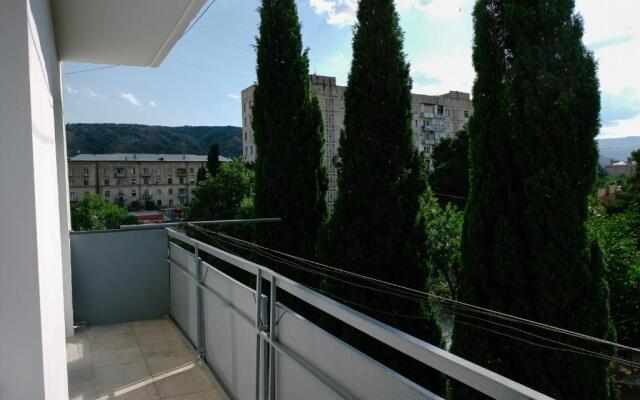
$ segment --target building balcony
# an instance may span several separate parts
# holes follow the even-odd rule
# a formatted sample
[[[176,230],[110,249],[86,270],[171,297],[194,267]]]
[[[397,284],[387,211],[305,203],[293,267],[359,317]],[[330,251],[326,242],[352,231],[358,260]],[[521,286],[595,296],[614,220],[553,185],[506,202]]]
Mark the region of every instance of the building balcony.
[[[70,398],[106,398],[162,399],[166,398],[221,399],[353,399],[384,400],[400,398],[423,399],[443,399],[354,348],[288,307],[282,294],[327,313],[348,326],[384,343],[399,352],[495,398],[504,399],[550,399],[541,394],[427,343],[399,331],[263,266],[191,237],[174,224],[141,226],[103,232],[78,232],[71,235],[73,306],[75,324],[81,326],[67,344]]]
[[[183,177],[187,176],[187,169],[185,168],[177,168],[176,171],[177,176],[179,177]]]
[[[114,177],[118,178],[122,178],[126,177],[126,173],[124,172],[114,172]]]
[[[445,125],[437,124],[423,124],[422,128],[424,132],[444,132],[446,131],[446,127]]]
[[[178,193],[178,197],[181,198],[186,198],[188,197],[188,193],[185,189],[185,191],[181,191]]]

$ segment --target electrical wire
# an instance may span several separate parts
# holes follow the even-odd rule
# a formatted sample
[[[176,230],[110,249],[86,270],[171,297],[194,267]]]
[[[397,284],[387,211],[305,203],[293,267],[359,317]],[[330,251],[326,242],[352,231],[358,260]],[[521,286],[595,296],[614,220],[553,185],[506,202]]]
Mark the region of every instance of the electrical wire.
[[[191,67],[209,71],[215,72],[219,74],[223,74],[230,75],[246,77],[250,77],[253,75],[220,70],[207,66],[205,66],[189,62],[176,59],[172,57],[167,57],[168,60]]]
[[[65,71],[64,75],[71,75],[81,73],[89,72],[93,71],[100,70],[115,68],[120,67],[120,65],[108,65],[110,66],[105,66],[92,68],[81,70],[66,72]]]
[[[185,31],[181,36],[181,38],[185,36],[200,20],[206,13],[209,9],[216,1],[217,0],[212,0],[206,7],[203,11],[194,21]]]
[[[456,316],[456,321],[466,325],[490,331],[500,335],[518,340],[540,347],[564,351],[586,356],[590,356],[603,359],[633,368],[639,368],[640,364],[620,358],[586,349],[556,340],[542,336],[508,325],[488,320],[467,314],[453,308],[449,310]],[[458,317],[462,317],[472,319],[515,331],[542,340],[566,347],[560,348],[541,344],[522,339],[505,333],[471,324],[467,322],[463,323]],[[377,314],[385,315],[396,318],[417,319],[430,320],[424,316],[412,315],[405,315],[374,309],[365,305],[342,298],[323,289],[307,285],[304,285],[311,289],[315,290],[344,303],[353,305]],[[210,237],[220,248],[233,254],[226,246],[222,245],[221,240],[214,237]],[[299,266],[299,268],[308,272],[322,275],[331,278],[336,278],[314,270]],[[276,262],[279,260],[262,253],[262,255],[271,260]],[[226,240],[224,243],[234,245]],[[337,279],[348,284],[352,283]],[[416,301],[410,297],[406,299]],[[364,287],[361,285],[355,284],[355,286]],[[449,303],[445,305],[452,307]],[[240,247],[246,249],[246,247]]]
[[[584,340],[595,342],[636,352],[640,350],[631,347],[560,328],[515,316],[461,302],[433,294],[402,286],[370,277],[354,273],[284,253],[233,237],[216,232],[207,230],[190,223],[190,226],[194,227],[202,232],[217,235],[232,241],[236,241],[246,245],[261,249],[266,250],[296,259],[309,264],[324,268],[324,271],[330,271],[346,275],[373,282],[379,285],[385,285],[394,290],[387,291],[343,280],[342,282],[355,286],[367,289],[395,295],[410,299],[412,295],[417,295],[425,299],[429,298],[444,304],[454,305],[464,310],[480,314],[513,322],[523,323],[541,329],[578,338]],[[271,259],[274,261],[284,263],[285,265],[294,266],[287,260],[281,258]],[[323,272],[321,275],[334,279],[338,279]],[[319,273],[307,267],[306,271],[312,273]],[[255,251],[268,258],[263,251]],[[244,249],[251,251],[250,247]]]

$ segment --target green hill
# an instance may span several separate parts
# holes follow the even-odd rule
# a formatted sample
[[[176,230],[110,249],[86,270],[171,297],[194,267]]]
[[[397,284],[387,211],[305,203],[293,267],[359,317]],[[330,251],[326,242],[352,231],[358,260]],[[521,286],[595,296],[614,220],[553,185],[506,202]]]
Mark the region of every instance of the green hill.
[[[220,155],[231,158],[242,155],[242,128],[232,126],[188,126],[176,127],[127,124],[96,124],[80,123],[79,124],[66,124],[68,155],[72,156],[81,153],[99,154],[112,153],[145,153],[190,154],[207,154],[211,145],[217,143],[220,148]]]

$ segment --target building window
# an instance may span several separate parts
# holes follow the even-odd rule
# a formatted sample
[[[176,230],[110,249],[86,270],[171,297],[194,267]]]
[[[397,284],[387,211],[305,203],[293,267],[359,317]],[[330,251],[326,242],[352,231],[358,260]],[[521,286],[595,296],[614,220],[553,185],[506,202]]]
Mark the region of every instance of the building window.
[[[71,177],[73,177],[74,171],[73,167],[72,169],[71,167],[68,172],[68,176]]]
[[[161,181],[160,177],[157,177],[156,179],[156,183],[158,186],[161,182]]]
[[[444,106],[442,105],[438,105],[437,108],[437,114],[439,115],[443,115],[444,113]]]
[[[122,179],[118,179],[120,178],[116,179],[116,183],[117,185],[121,185],[122,183]]]
[[[145,197],[149,197],[150,195],[149,191],[148,189],[144,189],[144,195]]]
[[[83,174],[86,176],[89,175],[89,170],[88,168],[84,168],[83,170]]]
[[[85,186],[89,186],[89,181],[88,179],[84,179],[83,183],[84,185]]]
[[[464,117],[467,118],[469,117],[469,113],[468,110],[465,110],[464,113]]]
[[[155,174],[159,175],[160,173],[160,169],[158,168],[155,169]]]
[[[167,170],[168,176],[172,176],[172,168],[167,168]]]
[[[194,177],[190,177],[190,184],[194,184],[195,183],[195,179]]]
[[[158,207],[161,207],[162,206],[162,202],[161,200],[157,200],[157,202],[156,202]]]
[[[173,195],[173,189],[171,188],[168,189],[168,194],[171,195]]]
[[[182,184],[184,184],[184,178],[182,177],[179,178],[179,183]]]
[[[186,200],[185,198],[180,198],[179,200],[180,204],[185,204]]]
[[[84,197],[86,198],[90,196],[90,192],[89,191],[85,191],[84,193]]]
[[[131,179],[131,184],[134,185],[136,185],[137,184],[137,180],[134,178]]]
[[[192,166],[190,169],[190,173],[194,173],[194,169]]]
[[[169,206],[173,206],[173,200],[171,199],[169,199]]]
[[[145,185],[149,185],[149,180],[148,178],[144,178],[143,180],[143,184]]]
[[[134,197],[138,196],[137,195],[137,193],[135,189],[133,190],[132,191],[131,196]]]
[[[157,189],[157,194],[160,195],[162,194],[162,190],[161,189]]]
[[[110,191],[108,190],[106,191],[105,192],[105,196],[106,198],[110,198]]]
[[[148,176],[149,174],[149,169],[147,168],[143,168],[143,174],[144,176]]]
[[[136,172],[135,168],[130,168],[130,174],[132,174],[132,175],[136,173]]]
[[[104,184],[105,186],[109,186],[110,184],[110,180],[108,179],[104,179]]]
[[[168,184],[171,185],[172,183],[172,178],[168,178]]]
[[[109,168],[104,168],[104,172],[103,173],[104,175],[108,175],[109,173]]]

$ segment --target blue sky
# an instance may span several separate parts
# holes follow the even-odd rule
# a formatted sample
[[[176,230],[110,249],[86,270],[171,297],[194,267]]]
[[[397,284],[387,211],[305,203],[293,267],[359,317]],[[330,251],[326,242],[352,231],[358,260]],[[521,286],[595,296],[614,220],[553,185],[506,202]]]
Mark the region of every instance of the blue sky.
[[[67,73],[95,67],[89,64],[65,63],[65,117],[68,122],[109,122],[166,125],[240,125],[241,118],[240,91],[255,81],[255,54],[252,47],[258,26],[258,0],[217,0],[189,34],[181,39],[159,68],[121,67],[74,74]],[[585,42],[593,51],[598,61],[603,104],[601,137],[640,136],[640,25],[636,20],[640,5],[636,0],[576,0],[576,7],[585,19]],[[405,36],[405,50],[410,60],[415,93],[438,94],[451,90],[470,91],[474,77],[471,61],[472,26],[471,13],[474,0],[396,0]],[[355,19],[357,0],[298,0],[297,5],[303,28],[303,41],[310,50],[311,72],[338,77],[338,83],[345,85],[351,58],[351,26]]]

